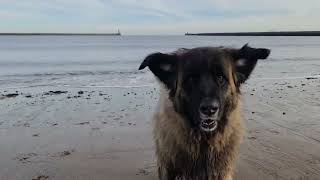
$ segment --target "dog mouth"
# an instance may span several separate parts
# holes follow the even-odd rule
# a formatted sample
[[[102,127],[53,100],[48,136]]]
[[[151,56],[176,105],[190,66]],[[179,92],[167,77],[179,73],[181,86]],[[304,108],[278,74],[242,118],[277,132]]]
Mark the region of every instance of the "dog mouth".
[[[207,132],[212,132],[216,130],[218,126],[218,112],[216,113],[212,116],[208,116],[200,112],[199,114],[200,118],[200,122],[199,127],[202,131]]]
[[[216,129],[218,125],[218,123],[216,119],[201,119],[200,125],[200,129],[205,132],[211,132],[215,130],[216,130]]]

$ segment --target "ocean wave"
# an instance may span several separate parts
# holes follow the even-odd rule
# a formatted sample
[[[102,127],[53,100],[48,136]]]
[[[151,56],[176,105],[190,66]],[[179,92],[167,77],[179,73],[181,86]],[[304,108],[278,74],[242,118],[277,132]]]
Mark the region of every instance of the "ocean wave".
[[[269,60],[267,61],[278,61],[276,62],[283,61],[299,61],[303,62],[310,61],[319,61],[320,59],[320,58],[316,57],[297,57],[287,58],[283,58],[275,57],[277,58],[272,57],[267,59]]]
[[[301,76],[285,77],[271,77],[255,78],[250,78],[253,80],[288,80],[303,79],[316,79],[320,78],[320,75],[314,75],[310,76]]]
[[[108,66],[113,65],[134,65],[138,66],[140,62],[140,60],[125,60],[127,59],[121,60],[107,60],[109,61],[97,60],[84,61],[78,60],[67,60],[63,61],[59,60],[55,61],[51,60],[47,61],[43,60],[31,61],[33,60],[27,61],[16,61],[16,62],[4,59],[0,59],[0,66],[11,67],[15,67],[24,66],[22,67],[31,66],[45,67],[60,66],[100,66],[104,65]]]
[[[5,75],[2,77],[44,77],[59,76],[57,77],[66,76],[77,76],[96,75],[132,75],[143,74],[147,72],[145,71],[132,70],[116,71],[111,70],[109,71],[81,71],[65,72],[47,73],[39,73],[21,74],[17,74]]]
[[[124,89],[129,88],[137,88],[150,87],[154,87],[155,85],[155,83],[151,84],[150,82],[150,84],[136,85],[95,85],[81,86],[67,85],[63,85],[63,87],[81,88],[126,88]]]

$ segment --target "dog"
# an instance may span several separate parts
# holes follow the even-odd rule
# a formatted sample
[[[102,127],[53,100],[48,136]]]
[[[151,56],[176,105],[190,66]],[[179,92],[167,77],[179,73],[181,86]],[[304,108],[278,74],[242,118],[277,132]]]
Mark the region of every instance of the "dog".
[[[160,93],[159,105],[154,115],[154,125],[153,132],[156,151],[158,176],[160,180],[173,180],[177,179],[192,180],[232,180],[234,163],[243,132],[240,97],[241,95],[240,87],[249,77],[256,65],[259,59],[266,59],[270,53],[270,49],[260,48],[253,48],[246,44],[242,48],[212,47],[201,47],[189,49],[181,49],[172,53],[155,53],[148,55],[140,65],[139,70],[148,67],[157,78],[161,84]]]

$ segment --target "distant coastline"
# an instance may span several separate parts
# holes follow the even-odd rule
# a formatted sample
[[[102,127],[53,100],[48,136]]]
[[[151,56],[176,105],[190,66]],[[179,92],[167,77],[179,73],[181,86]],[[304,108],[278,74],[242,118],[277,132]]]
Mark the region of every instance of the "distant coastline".
[[[277,32],[240,32],[222,33],[187,33],[184,35],[189,36],[320,36],[320,31],[281,31]]]
[[[0,36],[121,36],[121,33],[119,32],[117,33],[0,33]]]

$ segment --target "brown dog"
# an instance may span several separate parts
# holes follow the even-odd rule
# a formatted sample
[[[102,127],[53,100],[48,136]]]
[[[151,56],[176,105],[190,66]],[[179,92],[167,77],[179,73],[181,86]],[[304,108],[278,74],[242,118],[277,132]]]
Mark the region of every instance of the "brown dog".
[[[159,177],[162,180],[175,180],[177,177],[185,180],[223,180],[232,179],[233,167],[237,152],[237,148],[240,142],[242,135],[242,123],[240,99],[240,86],[248,79],[256,64],[258,59],[266,59],[270,53],[270,50],[261,48],[257,49],[245,45],[241,49],[237,49],[220,47],[205,47],[190,49],[182,49],[171,54],[154,53],[146,57],[139,69],[143,69],[148,66],[153,73],[160,81],[162,85],[159,108],[154,117],[155,122],[154,129],[154,138],[155,142]]]

